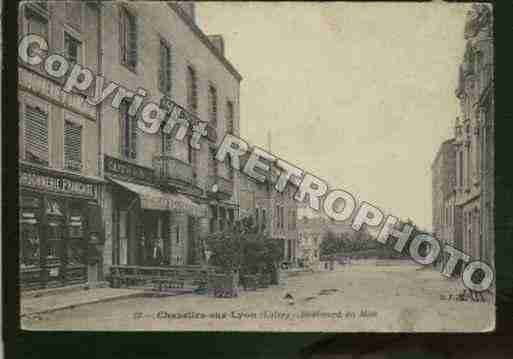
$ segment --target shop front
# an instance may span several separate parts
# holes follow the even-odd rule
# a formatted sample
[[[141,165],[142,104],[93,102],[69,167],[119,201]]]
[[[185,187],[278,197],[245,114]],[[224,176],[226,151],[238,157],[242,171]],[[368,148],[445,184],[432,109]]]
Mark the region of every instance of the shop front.
[[[206,217],[207,213],[205,206],[193,200],[188,196],[180,193],[164,191],[153,181],[153,173],[152,169],[110,157],[105,158],[105,172],[109,185],[112,207],[112,265],[158,266],[191,264],[197,262],[197,247],[200,232],[199,227],[200,219]]]
[[[102,278],[99,272],[101,258],[100,254],[103,236],[101,217],[101,210],[98,204],[98,181],[83,178],[46,169],[20,164],[19,180],[20,186],[19,219],[19,248],[20,286],[21,290],[30,290],[59,287],[97,281]]]

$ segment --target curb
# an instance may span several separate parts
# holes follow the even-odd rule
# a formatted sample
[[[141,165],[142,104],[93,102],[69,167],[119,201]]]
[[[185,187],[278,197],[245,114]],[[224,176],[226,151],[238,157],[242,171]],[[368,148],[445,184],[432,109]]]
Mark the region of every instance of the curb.
[[[113,297],[98,299],[86,302],[77,303],[64,305],[63,306],[55,307],[48,309],[41,310],[25,313],[20,313],[20,319],[25,317],[29,317],[33,315],[45,314],[66,309],[76,308],[81,306],[93,304],[103,303],[116,300],[122,299],[126,299],[140,297],[144,296],[148,294],[148,292],[142,292],[138,293],[134,293]]]

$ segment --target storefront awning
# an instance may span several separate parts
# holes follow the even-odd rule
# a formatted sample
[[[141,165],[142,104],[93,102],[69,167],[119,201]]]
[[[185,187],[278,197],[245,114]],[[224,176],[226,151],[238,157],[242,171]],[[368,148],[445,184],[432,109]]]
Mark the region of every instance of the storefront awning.
[[[184,195],[180,194],[174,194],[163,192],[156,188],[109,178],[109,180],[126,189],[138,195],[141,201],[141,206],[143,209],[158,210],[165,210],[183,212],[196,217],[205,217],[207,214],[207,209],[202,205],[196,203]]]

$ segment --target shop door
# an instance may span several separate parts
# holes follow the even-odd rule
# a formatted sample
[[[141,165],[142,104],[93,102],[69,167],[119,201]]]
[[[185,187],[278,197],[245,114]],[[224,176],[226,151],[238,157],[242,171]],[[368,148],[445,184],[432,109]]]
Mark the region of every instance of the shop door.
[[[19,233],[20,241],[19,245],[20,287],[23,290],[29,290],[40,289],[43,285],[42,281],[41,256],[41,203],[40,198],[34,197],[22,196],[20,199],[20,205]]]
[[[119,214],[119,221],[118,240],[119,246],[118,250],[119,256],[119,265],[128,265],[128,232],[129,234],[128,227],[128,212],[120,209]]]
[[[66,262],[66,252],[64,236],[65,234],[65,219],[61,203],[58,200],[46,199],[46,223],[44,226],[45,239],[43,247],[43,274],[46,280],[46,287],[57,287],[65,284],[65,275],[64,270]]]

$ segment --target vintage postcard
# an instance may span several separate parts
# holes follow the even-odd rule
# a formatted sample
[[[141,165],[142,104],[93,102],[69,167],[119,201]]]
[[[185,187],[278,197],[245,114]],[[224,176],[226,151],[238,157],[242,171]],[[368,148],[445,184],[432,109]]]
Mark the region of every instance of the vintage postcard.
[[[19,176],[19,279],[21,328],[27,330],[154,331],[392,332],[487,332],[495,329],[494,220],[494,56],[493,7],[487,3],[302,2],[79,1],[26,1],[19,3],[18,26]]]

